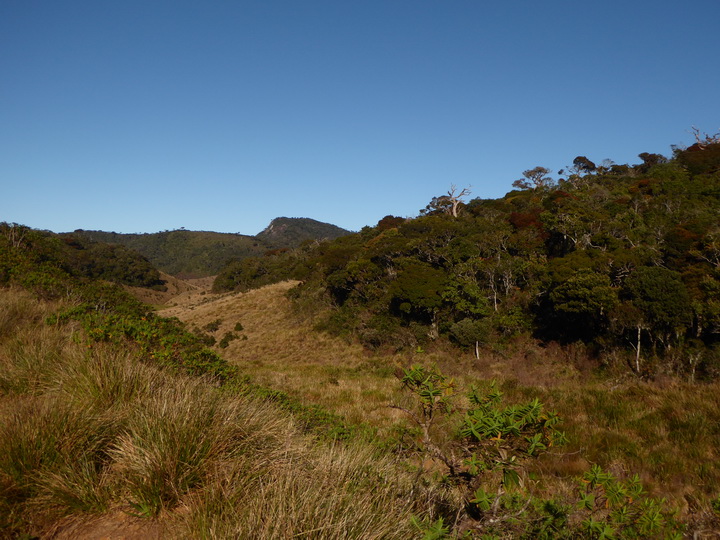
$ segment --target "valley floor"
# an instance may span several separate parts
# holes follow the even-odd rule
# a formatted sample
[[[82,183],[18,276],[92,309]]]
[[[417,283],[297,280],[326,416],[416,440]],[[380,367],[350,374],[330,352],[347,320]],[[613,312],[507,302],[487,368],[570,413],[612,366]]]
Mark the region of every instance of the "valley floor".
[[[219,354],[236,365],[256,383],[287,392],[308,402],[324,406],[354,422],[368,422],[377,426],[388,426],[400,418],[399,413],[388,405],[402,398],[395,373],[398,367],[407,367],[413,363],[438,363],[449,375],[466,380],[512,379],[523,385],[545,388],[578,381],[583,375],[570,357],[574,353],[554,347],[539,350],[533,343],[508,353],[483,352],[478,360],[473,353],[438,347],[434,350],[407,353],[381,352],[370,353],[358,345],[313,329],[313,322],[295,311],[286,295],[298,282],[287,281],[242,293],[210,294],[211,282],[206,281],[203,286],[185,290],[159,307],[157,314],[166,317],[176,317],[193,328],[203,329],[215,321],[218,328],[211,333],[219,343],[228,332],[238,336],[225,348],[214,347]],[[238,323],[243,326],[241,331],[233,330]]]
[[[697,512],[700,499],[717,497],[720,484],[717,447],[720,404],[717,383],[700,386],[674,381],[654,385],[637,381],[629,369],[612,378],[596,375],[582,347],[539,346],[536,342],[519,342],[501,351],[482,351],[479,360],[471,352],[437,346],[434,350],[404,353],[382,352],[369,353],[356,344],[312,330],[314,323],[296,312],[286,294],[297,283],[283,282],[245,293],[211,294],[208,288],[191,290],[173,299],[158,314],[177,318],[199,329],[220,320],[217,330],[211,333],[218,341],[229,332],[239,336],[224,349],[215,349],[257,383],[286,392],[310,404],[318,404],[346,418],[350,422],[370,424],[386,434],[408,420],[400,411],[389,406],[405,401],[395,372],[414,363],[435,364],[458,381],[458,388],[466,388],[478,381],[498,380],[510,401],[537,397],[560,414],[571,443],[562,456],[540,461],[537,472],[550,483],[580,475],[595,462],[621,475],[639,473],[651,495],[668,498],[684,512]],[[706,503],[700,513],[708,516]],[[557,484],[551,491],[566,489]],[[243,330],[233,330],[239,322]]]
[[[554,449],[527,469],[528,481],[540,496],[571,498],[579,477],[595,463],[624,479],[637,472],[651,496],[668,498],[701,538],[712,538],[720,524],[709,503],[720,494],[719,446],[720,384],[693,385],[673,380],[662,386],[638,382],[630,376],[611,379],[593,374],[581,349],[519,341],[503,350],[483,351],[478,360],[473,353],[439,345],[432,350],[401,353],[363,350],[359,345],[313,330],[313,320],[296,309],[287,294],[297,283],[283,282],[245,293],[211,294],[211,282],[173,283],[171,291],[154,299],[158,315],[176,318],[216,338],[215,350],[257,384],[282,391],[308,405],[316,404],[345,418],[350,424],[370,424],[385,441],[409,426],[407,415],[390,405],[410,406],[395,373],[416,363],[435,364],[457,381],[457,405],[460,412],[467,403],[464,393],[473,384],[496,379],[509,404],[538,398],[549,409],[558,412],[571,444]],[[294,493],[305,486],[297,472],[297,463],[308,463],[307,478],[336,466],[363,474],[370,455],[344,456],[340,445],[320,455],[281,414],[268,425],[267,417],[248,411],[248,422],[241,422],[242,433],[217,434],[235,442],[247,436],[250,457],[261,447],[268,455],[247,481],[261,482],[250,490],[209,476],[210,491],[191,492],[165,521],[135,518],[129,508],[112,506],[99,515],[77,514],[53,524],[47,538],[172,538],[162,523],[177,524],[191,511],[194,529],[208,527],[204,518],[251,509],[231,521],[218,521],[220,527],[261,526],[252,522],[254,504],[285,504],[283,497],[249,497],[253,490],[279,485]],[[25,358],[30,351],[50,360],[45,377],[55,378],[54,358],[67,359],[70,367],[60,373],[68,386],[87,368],[84,354],[92,357],[111,374],[122,355],[100,347],[91,349],[41,322],[52,307],[37,307],[24,293],[15,298],[7,291],[0,319],[8,325],[18,325],[16,313],[28,313],[26,344],[8,332],[0,344],[0,364],[7,363],[7,384],[17,385],[10,376],[22,376],[26,386],[22,399],[11,393],[0,400],[0,416],[9,419],[27,409],[23,402],[45,404],[50,412],[65,394],[61,383],[42,380],[40,366],[26,366]],[[170,396],[182,406],[176,414],[188,414],[190,424],[202,413],[236,415],[246,405],[242,399],[231,403],[200,383],[179,377],[176,383],[132,359],[132,351],[125,351],[117,377],[135,377],[136,369],[146,373],[145,403],[132,410],[146,414],[148,422],[155,421],[154,407],[164,408]],[[306,507],[283,506],[288,526],[298,521],[294,514],[313,516],[318,496],[335,488],[335,472],[309,482],[322,490],[307,494]],[[124,467],[140,467],[145,461],[133,458],[137,446],[121,440],[113,454]],[[105,414],[116,415],[143,439],[143,422],[127,411],[113,409]],[[218,463],[243,479],[245,462],[233,462],[224,455]],[[367,509],[396,508],[381,497],[398,497],[392,492],[367,502]],[[394,527],[409,526],[409,508],[399,508]],[[124,392],[125,378],[121,385],[102,384],[102,392]],[[356,490],[358,479],[347,472],[347,485],[338,488]],[[427,458],[421,465],[430,472],[439,468]],[[338,520],[349,510],[326,509]],[[287,441],[292,440],[297,455],[288,457]],[[233,537],[230,528],[211,537]],[[122,483],[117,469],[111,468],[107,473]],[[227,490],[231,490],[234,503],[226,507]],[[229,423],[219,417],[216,426],[226,428]],[[343,495],[329,498],[344,505]],[[207,431],[204,419],[198,436]],[[280,512],[274,506],[261,512]],[[374,509],[368,524],[379,514]],[[86,392],[85,382],[76,392]],[[450,420],[446,434],[453,433]]]

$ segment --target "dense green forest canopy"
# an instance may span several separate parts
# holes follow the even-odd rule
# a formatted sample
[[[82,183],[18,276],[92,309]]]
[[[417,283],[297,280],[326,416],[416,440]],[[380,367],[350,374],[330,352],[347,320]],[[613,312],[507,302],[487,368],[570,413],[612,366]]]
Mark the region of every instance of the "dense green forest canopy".
[[[106,280],[119,284],[165,290],[164,282],[156,268],[144,257],[135,251],[124,246],[94,241],[81,235],[71,234],[56,234],[45,231],[38,231],[16,224],[0,223],[0,233],[3,241],[0,245],[0,285],[10,280],[13,275],[27,279],[33,275],[42,276],[46,270],[52,273],[60,272],[77,277]],[[18,253],[25,254],[21,266]]]
[[[672,158],[642,152],[639,165],[619,165],[606,160],[600,167],[581,155],[555,180],[543,166],[528,170],[504,198],[493,200],[474,199],[452,208],[451,195],[436,197],[414,220],[390,216],[356,234],[325,243],[231,263],[220,272],[215,290],[242,290],[290,277],[305,281],[297,295],[322,294],[335,306],[323,327],[337,333],[351,334],[370,347],[416,347],[436,338],[448,339],[461,347],[492,346],[518,335],[531,335],[542,341],[581,342],[599,359],[618,352],[640,376],[669,372],[689,377],[717,377],[720,371],[720,143],[710,138],[685,149],[674,149]]]

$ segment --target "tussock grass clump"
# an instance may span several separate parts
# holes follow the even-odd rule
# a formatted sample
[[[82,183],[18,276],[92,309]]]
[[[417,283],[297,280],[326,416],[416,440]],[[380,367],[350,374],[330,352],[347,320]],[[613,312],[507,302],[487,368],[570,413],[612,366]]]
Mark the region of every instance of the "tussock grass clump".
[[[24,290],[12,287],[3,289],[2,294],[2,301],[0,301],[0,339],[10,337],[19,329],[30,323],[37,322],[41,320],[55,309],[54,304],[40,301],[29,294]]]
[[[11,413],[4,415],[0,427],[0,473],[5,485],[5,503],[11,506],[53,515],[61,515],[76,511],[102,511],[108,507],[110,494],[105,479],[106,466],[109,462],[107,453],[118,427],[106,418],[90,414],[80,408],[69,406],[52,396],[43,396],[20,401]]]
[[[216,379],[191,376],[141,361],[136,349],[72,338],[76,326],[47,326],[43,310],[21,298],[10,298],[23,324],[12,326],[12,334],[0,337],[0,536],[41,535],[69,518],[75,527],[84,517],[123,510],[129,515],[152,517],[171,527],[173,538],[269,538],[299,535],[314,538],[408,538],[411,511],[424,515],[422,505],[411,495],[412,479],[366,446],[321,443],[317,437],[308,434],[307,419],[285,404],[247,390],[244,385],[219,387]],[[0,289],[0,306],[9,297]]]
[[[28,293],[19,289],[9,288],[0,291],[0,347],[3,352],[0,356],[0,395],[8,393],[33,394],[41,392],[52,380],[52,369],[61,355],[67,339],[41,323],[56,306],[38,301]],[[28,332],[28,327],[32,327],[32,331]]]
[[[128,419],[127,426],[114,445],[111,454],[124,479],[124,483],[131,495],[131,504],[143,515],[157,515],[161,510],[173,508],[187,491],[201,484],[214,460],[229,457],[239,449],[232,443],[242,441],[244,430],[240,423],[236,408],[222,404],[218,393],[210,391],[198,381],[182,380],[158,389],[154,396],[137,404]]]
[[[56,366],[61,362],[66,339],[50,328],[40,327],[36,332],[28,333],[18,332],[12,337],[5,340],[4,353],[0,358],[0,392],[18,394],[39,394],[53,384]]]
[[[372,454],[367,448],[338,446],[329,451],[308,453],[298,447],[286,446],[264,455],[264,468],[257,468],[262,462],[241,459],[228,465],[229,469],[216,477],[206,491],[193,497],[192,511],[186,519],[192,538],[319,538],[405,539],[413,537],[417,532],[411,529],[411,518],[414,502],[408,495],[411,487],[407,477],[403,478],[391,462]]]
[[[65,361],[54,372],[55,390],[65,396],[68,401],[80,406],[116,415],[123,413],[128,414],[127,409],[141,400],[146,399],[154,394],[165,376],[162,372],[138,362],[131,351],[119,349],[102,344],[96,344],[91,348],[74,347],[65,354]]]

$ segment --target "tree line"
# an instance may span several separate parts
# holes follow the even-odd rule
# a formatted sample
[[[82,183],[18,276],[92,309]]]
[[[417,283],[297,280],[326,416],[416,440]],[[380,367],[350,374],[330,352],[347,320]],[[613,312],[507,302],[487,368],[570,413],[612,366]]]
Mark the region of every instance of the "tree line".
[[[321,295],[333,306],[322,327],[336,333],[352,335],[369,347],[413,347],[444,338],[463,348],[491,346],[525,334],[545,342],[584,343],[596,358],[619,355],[642,377],[666,371],[692,379],[718,377],[720,370],[720,144],[715,137],[706,136],[687,149],[675,148],[671,157],[647,153],[639,154],[641,164],[621,165],[605,160],[600,166],[581,155],[555,179],[544,166],[528,170],[512,185],[515,189],[502,198],[462,200],[468,193],[453,186],[447,195],[436,197],[413,219],[389,216],[353,235],[230,264],[219,274],[218,290],[244,289],[282,279],[292,278],[304,280],[295,296]]]

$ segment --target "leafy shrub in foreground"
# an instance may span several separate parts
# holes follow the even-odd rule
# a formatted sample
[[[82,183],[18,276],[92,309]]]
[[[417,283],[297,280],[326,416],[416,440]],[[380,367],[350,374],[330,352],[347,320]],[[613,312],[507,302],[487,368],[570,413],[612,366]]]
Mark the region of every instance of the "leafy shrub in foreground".
[[[603,471],[598,465],[594,465],[582,478],[577,507],[585,518],[582,522],[581,529],[590,538],[682,538],[680,525],[675,521],[674,514],[664,509],[665,501],[647,497],[637,474],[625,481],[618,480],[613,474]]]
[[[473,534],[506,536],[540,538],[682,538],[683,527],[675,519],[676,512],[667,509],[665,501],[647,497],[637,475],[624,482],[595,465],[582,477],[581,488],[575,501],[542,500],[524,490],[524,479],[527,461],[565,441],[565,435],[556,429],[560,419],[554,412],[546,411],[538,399],[522,404],[505,406],[494,382],[485,393],[473,387],[469,395],[470,407],[464,414],[458,430],[459,440],[438,441],[432,428],[438,417],[447,417],[453,412],[452,401],[455,396],[455,384],[437,369],[415,365],[402,371],[401,380],[403,387],[411,392],[416,401],[414,408],[395,406],[407,414],[419,428],[420,438],[419,447],[426,456],[443,464],[447,470],[449,480],[461,489],[465,503],[464,508],[457,509],[452,529],[465,531],[466,537],[475,538]],[[423,532],[425,538],[449,538],[450,528],[441,520],[414,520],[414,525]]]

